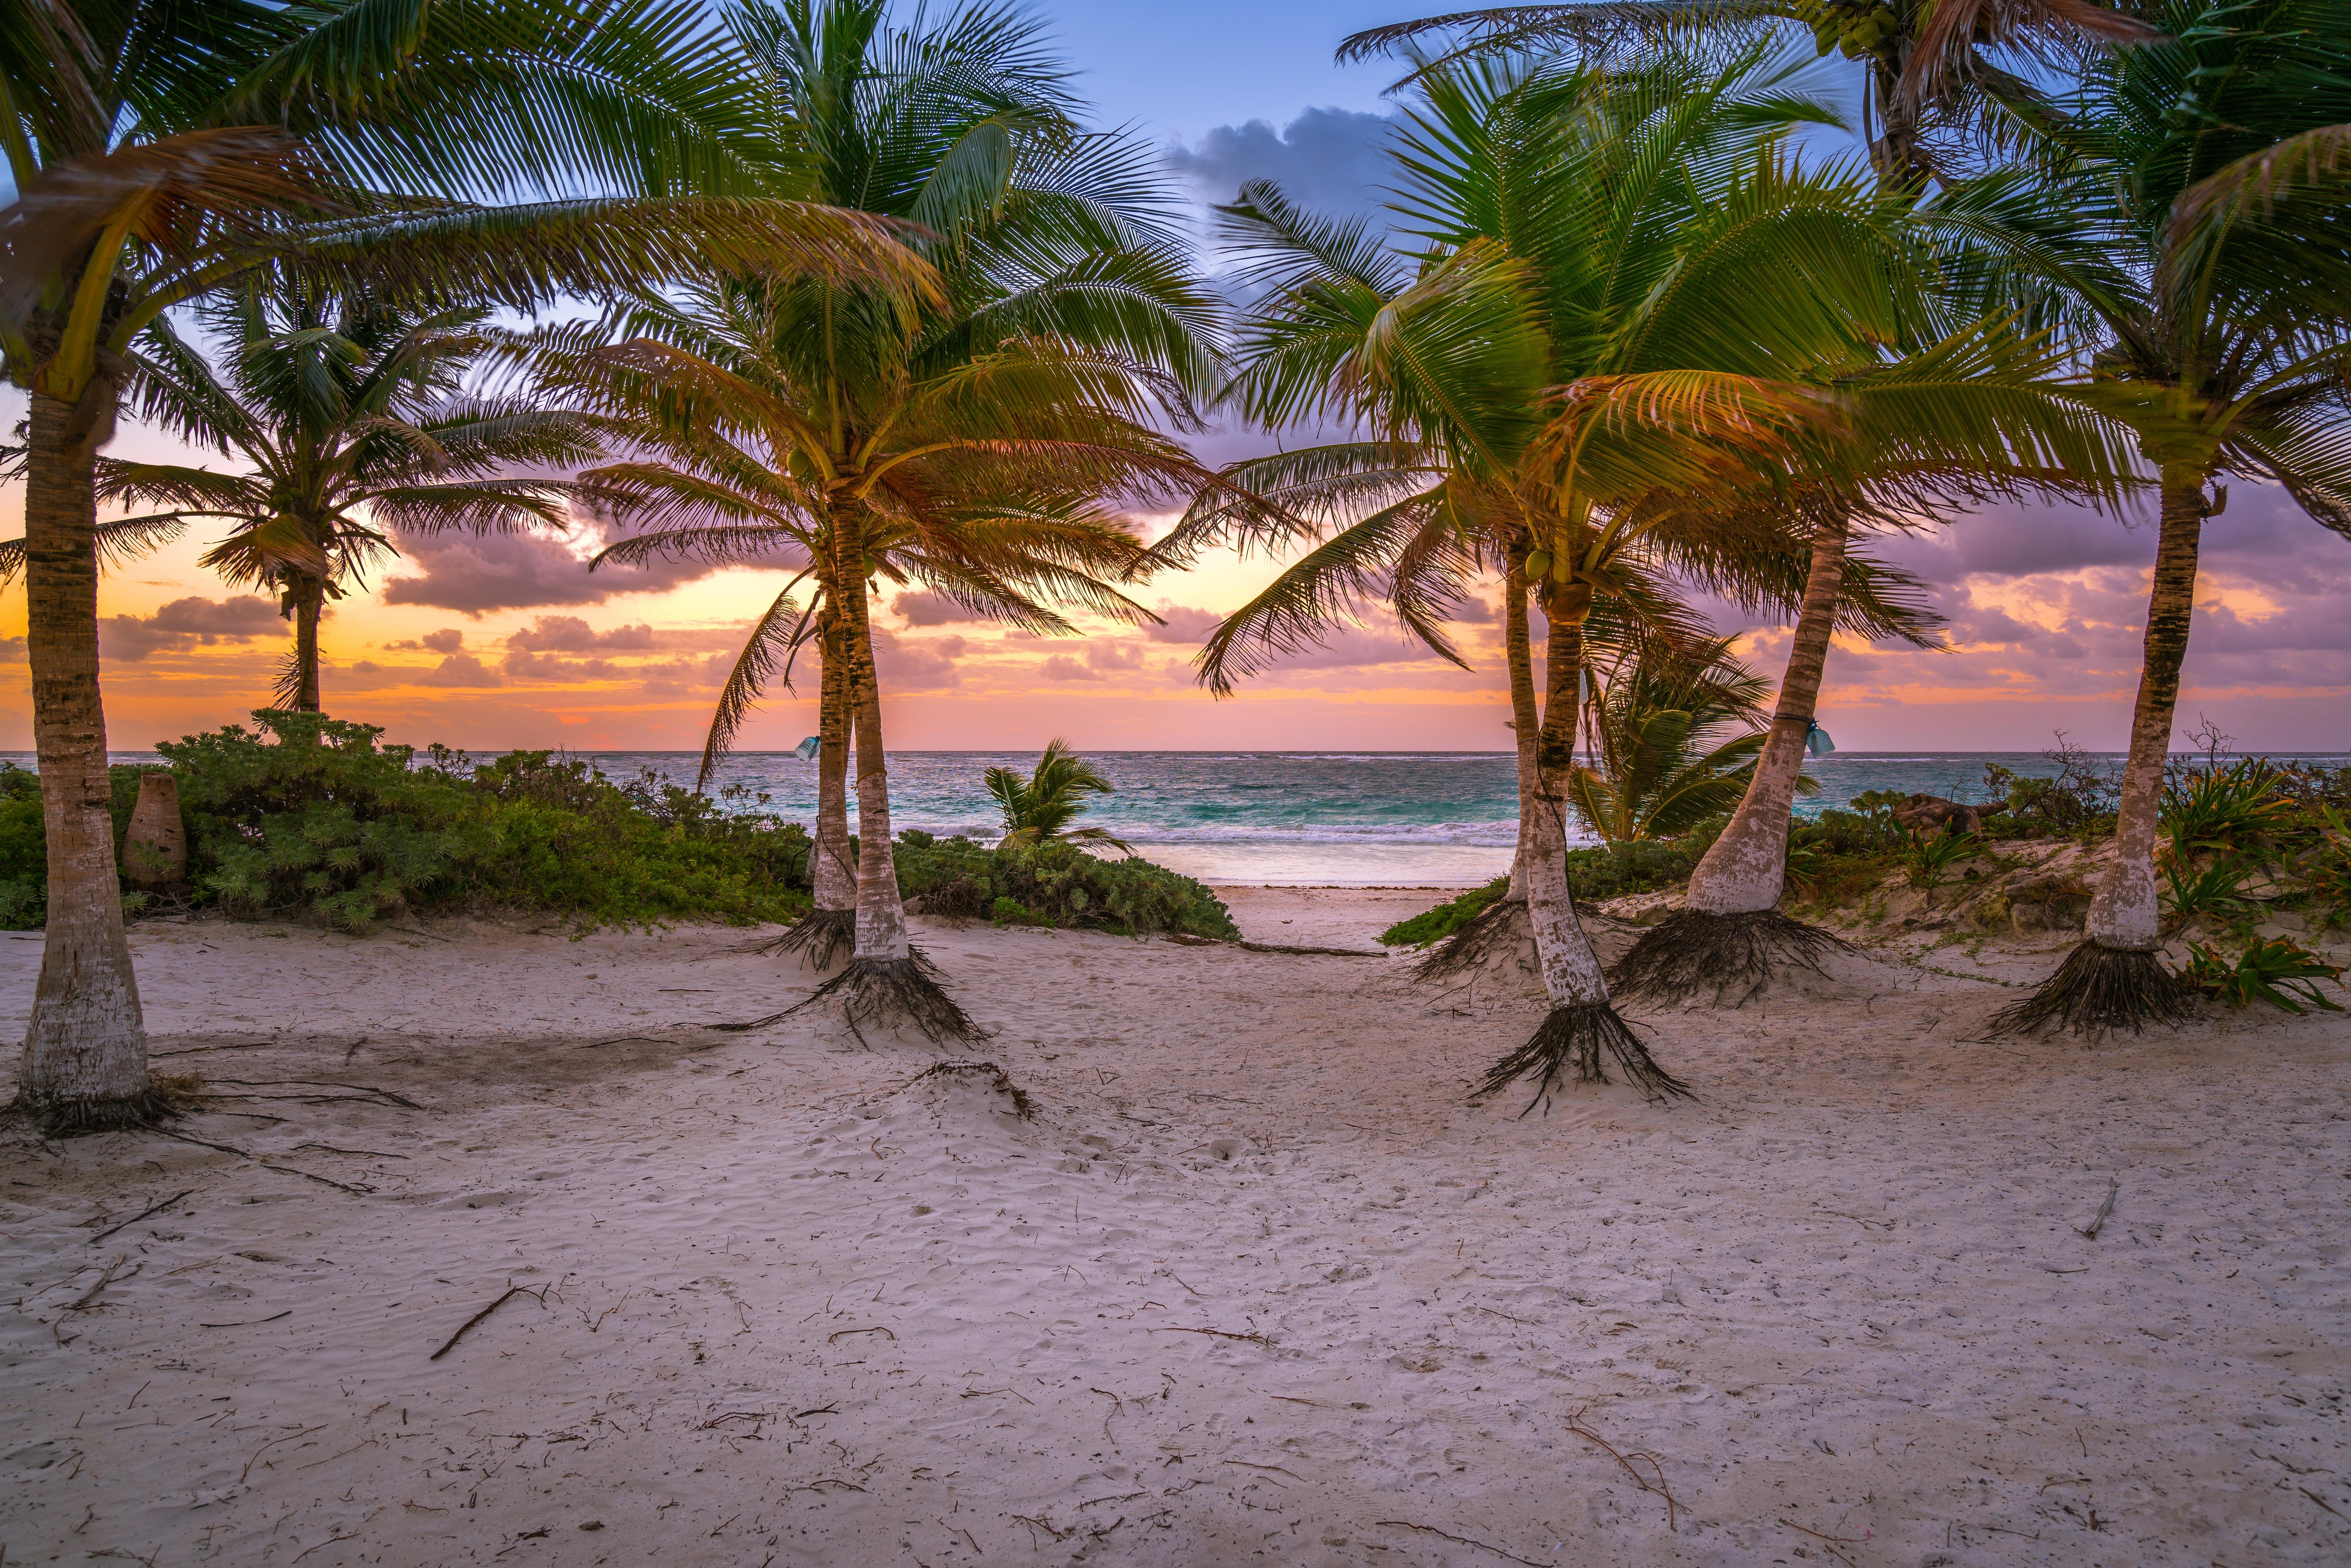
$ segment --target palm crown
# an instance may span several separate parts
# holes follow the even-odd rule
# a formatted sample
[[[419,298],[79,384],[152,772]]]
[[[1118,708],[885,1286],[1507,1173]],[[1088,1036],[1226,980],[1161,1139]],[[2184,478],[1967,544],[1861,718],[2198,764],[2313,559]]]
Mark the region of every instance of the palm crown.
[[[363,296],[337,296],[293,285],[273,290],[240,289],[212,299],[198,313],[225,354],[225,376],[161,320],[141,336],[134,405],[142,417],[189,441],[223,449],[252,465],[245,475],[183,465],[99,460],[100,498],[170,507],[169,517],[228,519],[232,529],[200,559],[233,585],[274,589],[298,632],[282,697],[285,706],[315,712],[320,705],[317,632],[322,606],[395,549],[394,534],[569,526],[564,483],[514,476],[514,468],[571,466],[595,452],[594,433],[580,415],[511,399],[465,396],[465,373],[481,352],[497,342],[481,308],[426,311]]]
[[[1090,807],[1089,796],[1113,794],[1115,788],[1092,763],[1071,752],[1066,741],[1058,737],[1050,742],[1028,779],[1008,768],[991,767],[985,773],[985,785],[1002,810],[1006,842],[1030,844],[1054,839],[1110,843],[1124,851],[1128,846],[1107,830],[1097,827],[1073,828],[1069,825]]]

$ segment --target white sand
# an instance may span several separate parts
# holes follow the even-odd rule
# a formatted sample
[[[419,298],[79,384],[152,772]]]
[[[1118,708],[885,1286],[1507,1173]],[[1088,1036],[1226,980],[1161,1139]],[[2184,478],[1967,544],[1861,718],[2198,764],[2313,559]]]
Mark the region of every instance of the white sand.
[[[808,984],[719,929],[567,939],[481,923],[366,939],[214,924],[140,928],[142,983],[162,1063],[239,1094],[184,1127],[259,1161],[149,1134],[0,1146],[0,1562],[222,1563],[1452,1563],[2251,1564],[2351,1562],[2344,1253],[2351,1168],[2351,1026],[2262,1011],[2107,1045],[1970,1043],[2000,988],[1900,964],[1855,967],[1839,995],[1736,1011],[1651,1014],[1659,1054],[1705,1097],[1673,1110],[1596,1090],[1529,1119],[1463,1103],[1465,1085],[1537,1020],[1532,999],[1416,990],[1401,959],[1295,956],[979,926],[922,936],[993,1040],[983,1051],[1038,1102],[1033,1123],[975,1078],[909,1082],[941,1052],[822,1019],[729,1036],[699,1026],[774,1011]],[[1358,947],[1426,893],[1236,893],[1252,936]],[[19,1027],[40,945],[0,940],[0,1016]],[[434,1362],[431,1353],[510,1283],[528,1287]],[[2043,973],[2047,952],[1984,956],[1998,973]],[[94,1232],[186,1188],[192,1196],[99,1241]],[[2121,1191],[2103,1235],[2083,1238],[2114,1173]]]

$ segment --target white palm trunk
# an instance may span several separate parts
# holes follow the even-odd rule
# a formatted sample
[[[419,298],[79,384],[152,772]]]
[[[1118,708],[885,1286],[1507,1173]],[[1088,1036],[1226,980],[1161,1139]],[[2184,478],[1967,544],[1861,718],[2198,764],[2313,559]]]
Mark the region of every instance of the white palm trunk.
[[[2192,620],[2201,521],[2206,513],[2202,475],[2185,470],[2167,470],[2163,476],[2159,542],[2151,587],[2143,668],[2117,814],[2115,859],[2099,883],[2086,919],[2086,936],[2105,949],[2151,953],[2161,945],[2160,905],[2153,857],[2158,835],[2163,779],[2180,676]]]
[[[1793,803],[1814,716],[1842,589],[1849,526],[1843,514],[1835,514],[1816,530],[1806,587],[1771,725],[1748,787],[1728,826],[1693,870],[1683,908],[1710,915],[1751,914],[1775,909],[1784,890],[1786,855]]]
[[[812,872],[814,909],[820,912],[853,912],[857,904],[855,871],[850,850],[847,802],[852,727],[847,706],[847,662],[837,619],[829,608],[820,628],[820,667],[817,829]]]
[[[1535,758],[1540,720],[1532,671],[1528,585],[1522,556],[1512,555],[1506,575],[1506,655],[1513,717],[1519,811],[1517,843],[1504,902],[1525,902],[1528,897],[1527,872],[1535,828],[1535,805],[1539,790]]]
[[[1593,596],[1589,585],[1575,584],[1554,593],[1551,610],[1544,715],[1532,762],[1532,810],[1523,813],[1526,898],[1547,994],[1554,1009],[1608,1002],[1608,991],[1599,961],[1577,918],[1566,875],[1565,781],[1572,764],[1583,656],[1583,631]]]
[[[899,962],[911,956],[904,907],[894,873],[889,792],[877,678],[872,643],[868,591],[858,530],[835,524],[841,559],[835,583],[843,613],[842,637],[846,644],[845,700],[853,732],[855,786],[859,813],[854,960],[861,962]]]

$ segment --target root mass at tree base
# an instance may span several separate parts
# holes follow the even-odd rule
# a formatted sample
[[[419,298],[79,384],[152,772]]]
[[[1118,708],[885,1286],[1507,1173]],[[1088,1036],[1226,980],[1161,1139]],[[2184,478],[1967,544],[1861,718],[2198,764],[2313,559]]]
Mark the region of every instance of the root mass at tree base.
[[[1612,1058],[1628,1082],[1652,1102],[1695,1097],[1694,1091],[1658,1064],[1645,1045],[1608,1001],[1552,1008],[1531,1040],[1490,1068],[1471,1097],[1473,1103],[1489,1099],[1524,1077],[1536,1077],[1536,1092],[1520,1115],[1547,1107],[1553,1091],[1567,1085],[1571,1071],[1574,1083],[1611,1083],[1605,1064]]]
[[[1609,986],[1615,996],[1667,1002],[1710,991],[1719,998],[1735,990],[1740,1003],[1769,981],[1776,969],[1797,967],[1820,976],[1824,956],[1855,952],[1850,944],[1826,931],[1771,910],[1726,914],[1683,910],[1646,931],[1608,972]]]
[[[748,945],[744,951],[764,955],[801,954],[812,970],[821,971],[830,967],[839,955],[854,947],[854,910],[813,909],[779,936],[767,941]]]
[[[2197,991],[2168,967],[2156,952],[2106,948],[2093,939],[2077,945],[2060,967],[2032,995],[1997,1012],[1989,1022],[1993,1035],[2029,1033],[2056,1022],[2072,1033],[2100,1035],[2123,1028],[2138,1034],[2148,1022],[2179,1023],[2190,1017]]]
[[[1429,983],[1444,980],[1462,973],[1483,968],[1493,958],[1509,950],[1522,948],[1532,957],[1532,936],[1525,901],[1497,898],[1445,939],[1414,967],[1413,977],[1416,982]]]
[[[854,959],[838,975],[823,983],[810,997],[778,1016],[790,1016],[838,997],[842,1002],[846,1019],[853,1030],[862,1022],[909,1023],[935,1043],[947,1040],[977,1041],[987,1037],[935,981],[935,968],[918,952],[900,960]]]
[[[183,1115],[187,1095],[163,1087],[152,1087],[135,1094],[116,1098],[77,1098],[33,1102],[21,1096],[5,1109],[28,1117],[43,1137],[53,1139],[152,1128]]]

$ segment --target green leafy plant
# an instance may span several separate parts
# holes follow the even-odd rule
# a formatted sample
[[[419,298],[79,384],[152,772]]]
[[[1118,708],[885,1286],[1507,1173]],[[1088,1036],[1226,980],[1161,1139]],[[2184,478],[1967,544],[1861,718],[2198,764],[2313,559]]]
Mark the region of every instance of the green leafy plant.
[[[2299,1016],[2305,1012],[2304,1003],[2324,1010],[2341,1011],[2346,1009],[2319,991],[2317,982],[2337,980],[2343,971],[2290,939],[2250,940],[2233,965],[2200,944],[2189,943],[2190,957],[2179,973],[2193,986],[2240,1009],[2258,999]]]
[[[2281,770],[2262,758],[2246,758],[2226,768],[2189,774],[2181,788],[2165,789],[2158,822],[2175,864],[2188,864],[2198,856],[2209,854],[2232,858],[2269,851],[2294,813],[2294,803],[2280,792]]]
[[[2165,880],[2164,897],[2174,918],[2181,923],[2206,915],[2225,919],[2242,915],[2250,905],[2240,894],[2247,874],[2241,862],[2227,857],[2200,870],[2172,862],[2162,868]]]
[[[1381,933],[1379,940],[1386,946],[1425,947],[1447,936],[1468,923],[1507,891],[1510,879],[1506,874],[1486,884],[1394,925]]]
[[[1901,854],[1902,865],[1909,884],[1930,896],[1949,879],[1949,869],[1958,862],[1981,852],[1981,843],[1972,835],[1945,831],[1914,834]]]
[[[1138,858],[1106,859],[1063,840],[984,845],[961,836],[943,840],[911,830],[895,840],[893,860],[903,898],[923,898],[925,912],[968,917],[978,914],[1005,924],[1029,924],[1136,935],[1165,931],[1230,940],[1239,936],[1225,905],[1203,883]]]
[[[1071,752],[1065,740],[1056,737],[1048,745],[1029,778],[1024,779],[1012,769],[998,766],[987,769],[984,782],[1003,813],[1006,843],[1035,844],[1047,841],[1101,842],[1132,853],[1130,846],[1102,827],[1076,828],[1070,825],[1089,808],[1089,796],[1113,794],[1116,788],[1092,764]]]

